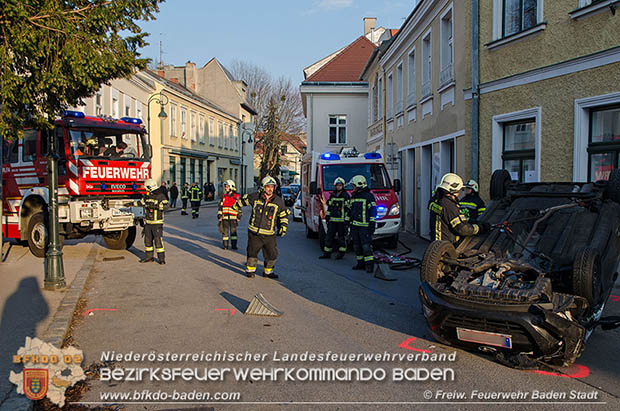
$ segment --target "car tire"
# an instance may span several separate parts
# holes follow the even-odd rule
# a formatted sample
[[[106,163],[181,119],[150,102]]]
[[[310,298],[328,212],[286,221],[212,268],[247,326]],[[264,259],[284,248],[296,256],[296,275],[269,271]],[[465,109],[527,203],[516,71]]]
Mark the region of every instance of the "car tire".
[[[41,211],[33,215],[29,220],[27,233],[28,237],[26,241],[31,253],[38,258],[44,258],[49,246],[49,231],[47,214]],[[64,236],[59,234],[59,240],[60,248],[62,249],[64,245]]]
[[[398,248],[399,240],[399,234],[395,234],[387,239],[386,242],[386,248],[389,249],[394,249]]]
[[[107,248],[114,250],[122,250],[130,248],[135,240],[136,236],[136,227],[132,226],[122,231],[118,231],[107,233],[103,235],[104,242]]]
[[[490,186],[490,196],[491,200],[500,200],[506,197],[508,184],[512,181],[510,173],[504,169],[499,169],[494,171],[491,177]]]
[[[615,169],[611,171],[609,178],[606,190],[607,197],[616,202],[620,204],[620,169]]]
[[[601,281],[601,263],[599,253],[594,249],[586,247],[577,252],[573,263],[572,280],[572,290],[573,294],[583,297],[587,300],[591,307],[598,305],[602,296]]]
[[[445,257],[449,257],[454,259],[458,256],[452,243],[448,241],[437,240],[433,242],[427,247],[422,260],[420,268],[420,280],[432,283],[438,282],[441,277],[443,277],[444,264],[441,260]]]

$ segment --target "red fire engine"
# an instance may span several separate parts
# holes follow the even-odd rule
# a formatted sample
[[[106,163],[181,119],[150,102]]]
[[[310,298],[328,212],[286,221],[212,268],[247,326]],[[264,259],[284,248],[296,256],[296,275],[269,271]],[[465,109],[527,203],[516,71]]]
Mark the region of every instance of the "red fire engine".
[[[142,209],[137,207],[126,207],[127,200],[138,198],[144,193],[143,182],[151,176],[151,148],[146,131],[140,119],[125,117],[118,120],[85,116],[82,112],[66,111],[61,119],[56,120],[52,131],[25,130],[23,138],[8,142],[2,165],[3,191],[3,203],[2,228],[4,236],[15,239],[28,246],[35,256],[44,257],[47,244],[48,182],[47,162],[49,133],[55,133],[58,162],[58,195],[59,203],[58,218],[61,242],[65,239],[80,239],[89,234],[101,234],[107,247],[113,249],[126,249],[132,245],[136,236],[136,225],[143,217]]]

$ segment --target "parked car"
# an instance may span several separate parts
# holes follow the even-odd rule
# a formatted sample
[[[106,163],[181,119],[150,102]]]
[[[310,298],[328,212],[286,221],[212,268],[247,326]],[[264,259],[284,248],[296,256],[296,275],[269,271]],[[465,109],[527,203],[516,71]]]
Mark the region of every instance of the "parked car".
[[[456,248],[450,242],[436,241],[430,244],[424,255],[420,271],[421,281],[419,292],[424,314],[435,338],[440,342],[492,354],[502,363],[520,368],[535,368],[541,361],[569,365],[581,354],[586,340],[598,324],[611,329],[619,324],[600,318],[617,276],[620,246],[620,168],[612,172],[608,181],[589,183],[517,183],[512,181],[507,170],[498,170],[493,173],[490,187],[491,201],[480,221],[491,224],[489,232],[463,239]]]
[[[293,210],[293,220],[296,221],[302,221],[301,199],[301,193],[300,191],[297,195]]]
[[[293,206],[293,205],[295,201],[296,193],[288,186],[284,186],[282,187],[281,188],[281,194],[286,206]]]

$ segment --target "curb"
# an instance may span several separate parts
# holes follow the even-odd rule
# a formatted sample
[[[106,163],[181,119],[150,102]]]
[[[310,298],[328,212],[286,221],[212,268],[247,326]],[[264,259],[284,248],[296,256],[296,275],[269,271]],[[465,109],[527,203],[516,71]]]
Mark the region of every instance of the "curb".
[[[61,302],[49,326],[42,336],[41,339],[59,348],[70,326],[74,311],[87,280],[93,268],[99,248],[99,243],[93,243],[84,263],[77,273],[71,285],[67,288],[66,293]],[[16,390],[12,388],[9,394],[0,404],[0,411],[32,411],[34,402],[22,395],[18,394]]]

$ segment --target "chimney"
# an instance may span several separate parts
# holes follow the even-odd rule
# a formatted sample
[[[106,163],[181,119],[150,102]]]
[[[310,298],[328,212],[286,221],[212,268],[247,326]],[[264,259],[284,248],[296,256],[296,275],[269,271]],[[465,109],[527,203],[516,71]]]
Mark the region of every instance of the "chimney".
[[[376,17],[367,17],[363,19],[364,25],[364,33],[365,37],[367,35],[376,29]]]

